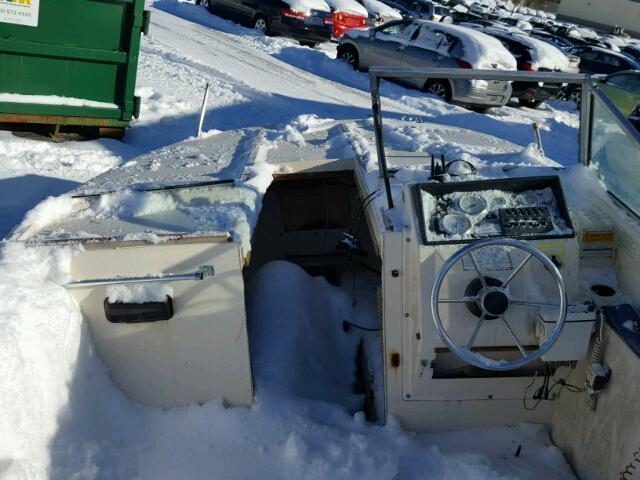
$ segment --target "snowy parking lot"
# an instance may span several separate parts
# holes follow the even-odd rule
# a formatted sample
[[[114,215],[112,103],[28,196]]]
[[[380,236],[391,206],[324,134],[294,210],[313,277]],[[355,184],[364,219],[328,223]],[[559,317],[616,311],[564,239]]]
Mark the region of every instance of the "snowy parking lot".
[[[227,479],[354,479],[572,479],[571,470],[543,427],[534,424],[461,433],[417,434],[403,431],[393,421],[385,426],[367,425],[362,414],[349,415],[342,406],[300,398],[289,392],[262,387],[252,408],[227,408],[219,402],[168,410],[143,407],[130,401],[113,385],[93,348],[78,308],[56,281],[67,277],[72,249],[54,254],[46,249],[29,249],[4,240],[0,252],[0,294],[4,299],[0,310],[0,373],[4,381],[0,396],[0,479],[134,479]],[[0,130],[0,238],[7,236],[33,207],[48,196],[61,195],[97,175],[156,149],[195,135],[205,84],[211,87],[204,127],[208,134],[256,125],[281,130],[327,119],[357,119],[370,117],[369,77],[336,58],[336,45],[328,42],[313,50],[288,39],[267,37],[216,16],[187,0],[150,0],[152,15],[150,34],[142,41],[136,94],[142,97],[141,115],[122,142],[107,139],[59,142]],[[465,128],[505,140],[523,148],[522,164],[568,167],[578,162],[578,116],[574,103],[554,100],[537,109],[503,106],[480,114],[392,83],[383,82],[383,104],[386,116]],[[534,143],[533,122],[540,127],[546,159],[529,153],[528,146]],[[430,149],[441,154],[455,151],[455,146],[432,142]],[[313,279],[334,298],[341,297],[324,280]],[[40,214],[56,215],[56,202]]]

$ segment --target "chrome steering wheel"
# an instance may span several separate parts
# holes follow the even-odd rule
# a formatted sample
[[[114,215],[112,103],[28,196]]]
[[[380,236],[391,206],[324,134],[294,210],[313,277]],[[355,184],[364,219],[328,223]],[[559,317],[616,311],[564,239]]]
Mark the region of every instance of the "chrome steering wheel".
[[[477,241],[462,248],[452,255],[443,265],[437,275],[431,291],[431,307],[435,328],[441,338],[453,353],[466,362],[482,369],[501,371],[516,369],[538,359],[548,351],[557,340],[563,328],[567,313],[566,289],[561,274],[552,261],[539,250],[521,241],[510,239],[488,239]],[[543,309],[557,309],[558,313],[555,327],[544,343],[529,353],[517,337],[506,315],[512,305],[518,305]],[[542,263],[555,281],[558,299],[557,303],[545,303],[522,300],[512,296],[509,290],[510,284],[532,258]],[[472,351],[472,347],[484,322],[489,320],[502,322],[523,358],[513,360],[496,360]],[[517,249],[526,252],[524,260],[514,269],[510,273],[505,280],[497,281],[485,276],[481,270],[474,253],[488,247],[500,247]],[[443,326],[440,313],[440,305],[454,303],[470,305],[478,312],[479,317],[472,334],[466,345],[462,346],[455,342]],[[451,269],[465,257],[468,257],[478,277],[478,292],[471,296],[445,299],[440,296],[442,285]]]

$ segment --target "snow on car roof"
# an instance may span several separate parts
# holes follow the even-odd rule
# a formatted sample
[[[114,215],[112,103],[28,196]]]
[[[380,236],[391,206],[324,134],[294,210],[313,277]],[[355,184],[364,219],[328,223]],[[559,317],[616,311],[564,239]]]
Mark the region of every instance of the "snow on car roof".
[[[517,64],[515,59],[511,54],[499,41],[492,37],[481,32],[460,26],[422,20],[418,22],[435,31],[441,31],[447,33],[460,39],[462,43],[464,54],[464,60],[472,64],[474,68],[480,68],[510,70],[516,70]]]
[[[373,15],[382,17],[386,20],[402,19],[402,15],[394,9],[389,6],[378,0],[362,0],[363,4],[367,11]]]
[[[491,27],[487,27],[483,32],[496,36],[514,40],[528,47],[531,58],[532,65],[537,68],[544,68],[564,71],[569,68],[569,59],[561,50],[549,43],[526,34]]]
[[[326,3],[330,6],[333,11],[340,12],[346,12],[364,16],[364,17],[368,17],[368,12],[365,7],[354,0],[326,0]]]
[[[292,11],[308,13],[312,10],[322,11],[326,12],[330,12],[331,10],[328,4],[323,0],[282,0],[290,6]]]

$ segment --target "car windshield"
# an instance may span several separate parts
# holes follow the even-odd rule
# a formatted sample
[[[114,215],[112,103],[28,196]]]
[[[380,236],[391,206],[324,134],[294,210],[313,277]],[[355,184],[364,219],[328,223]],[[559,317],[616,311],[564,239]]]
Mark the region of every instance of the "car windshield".
[[[637,187],[640,183],[640,134],[633,135],[624,129],[615,116],[606,106],[603,100],[594,94],[593,100],[592,121],[592,133],[590,143],[590,166],[595,169],[606,188],[612,195],[638,216],[640,216],[640,191]]]
[[[625,90],[633,92],[640,93],[640,75],[626,74],[622,74],[620,75],[615,75],[609,78],[606,82],[607,84],[618,87]]]
[[[407,29],[411,24],[407,22],[399,22],[389,25],[383,26],[379,31],[380,34],[387,35],[399,35]]]

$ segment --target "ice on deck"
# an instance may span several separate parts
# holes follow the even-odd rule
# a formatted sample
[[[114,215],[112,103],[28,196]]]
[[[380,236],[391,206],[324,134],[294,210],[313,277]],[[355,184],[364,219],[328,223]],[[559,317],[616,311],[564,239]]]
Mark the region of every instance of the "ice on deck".
[[[191,139],[154,151],[127,162],[91,180],[66,196],[48,199],[29,213],[12,238],[39,242],[82,241],[105,239],[158,242],[171,238],[187,236],[218,236],[240,242],[245,253],[249,252],[252,233],[259,216],[263,196],[275,176],[301,172],[337,171],[359,168],[370,192],[380,188],[372,120],[341,122],[317,119],[313,122],[295,122],[278,130],[250,128]],[[499,139],[459,128],[404,120],[390,120],[385,123],[385,137],[395,192],[404,184],[428,181],[430,154],[445,155],[448,160],[464,159],[495,176],[495,170],[506,165],[555,166],[555,162],[542,160],[534,165],[521,147]]]

